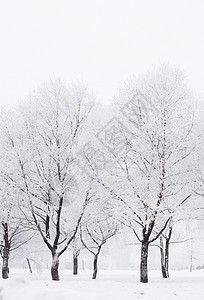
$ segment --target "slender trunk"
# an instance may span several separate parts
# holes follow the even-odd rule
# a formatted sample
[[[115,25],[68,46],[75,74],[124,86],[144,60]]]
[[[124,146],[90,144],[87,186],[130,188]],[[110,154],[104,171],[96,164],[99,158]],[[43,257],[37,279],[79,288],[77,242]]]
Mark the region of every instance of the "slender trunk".
[[[26,258],[28,265],[28,267],[31,274],[32,272],[31,264],[29,258]]]
[[[97,275],[98,267],[98,254],[96,254],[94,255],[93,270],[93,274],[92,279],[96,279]]]
[[[167,278],[169,278],[169,249],[170,241],[172,234],[172,227],[170,227],[169,230],[168,237],[166,237],[165,252],[165,267],[167,275],[166,279]]]
[[[73,256],[73,275],[77,275],[78,273],[78,253],[77,255],[74,251]]]
[[[169,278],[169,239],[166,239],[165,252],[165,263],[166,277],[164,278]]]
[[[2,278],[4,279],[8,279],[9,277],[9,266],[8,266],[10,250],[10,246],[8,234],[8,224],[6,223],[2,223],[2,224],[4,231],[3,240],[4,238],[4,244],[2,252],[3,256],[2,254],[3,261],[2,268]]]
[[[51,272],[52,280],[59,281],[59,274],[58,270],[59,266],[59,255],[57,253],[53,253],[55,254],[52,254],[52,261]]]
[[[163,278],[168,278],[169,276],[168,277],[168,272],[166,268],[166,254],[165,256],[166,252],[164,251],[164,247],[163,238],[164,237],[160,236],[160,248],[161,262],[161,266],[162,274]]]
[[[193,270],[193,257],[191,252],[190,259],[190,272],[194,271]]]
[[[147,266],[148,252],[148,245],[149,247],[148,241],[143,239],[142,241],[141,248],[141,253],[140,270],[140,282],[145,283],[149,282],[148,281],[148,270]]]

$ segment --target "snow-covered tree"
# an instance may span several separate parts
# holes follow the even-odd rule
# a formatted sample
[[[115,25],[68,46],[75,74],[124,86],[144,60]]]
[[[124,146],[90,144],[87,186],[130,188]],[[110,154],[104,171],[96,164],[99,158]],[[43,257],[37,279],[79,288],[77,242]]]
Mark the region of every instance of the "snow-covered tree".
[[[3,123],[7,150],[7,165],[2,176],[13,187],[14,191],[18,191],[22,196],[21,207],[26,207],[25,216],[29,224],[31,224],[35,226],[52,255],[52,261],[51,274],[53,280],[59,280],[59,275],[58,271],[59,263],[59,257],[64,253],[76,234],[78,229],[86,206],[89,199],[89,186],[85,184],[81,175],[77,170],[77,166],[75,162],[79,141],[86,121],[90,114],[92,106],[92,97],[88,92],[86,87],[78,84],[67,87],[59,80],[56,80],[44,85],[35,92],[29,96],[27,101],[20,106],[13,122],[9,120],[9,125]],[[27,215],[27,207],[30,211],[30,216]]]
[[[137,82],[129,81],[124,90],[120,118],[115,119],[115,123],[110,129],[110,122],[104,130],[104,138],[103,143],[112,153],[114,160],[112,167],[105,175],[98,176],[98,180],[110,194],[115,201],[121,221],[132,229],[137,239],[141,244],[140,282],[148,282],[148,273],[147,266],[149,245],[158,239],[165,230],[177,209],[192,198],[195,171],[194,162],[195,138],[193,134],[193,122],[192,107],[188,107],[194,98],[187,88],[182,74],[175,69],[165,66],[148,74]]]

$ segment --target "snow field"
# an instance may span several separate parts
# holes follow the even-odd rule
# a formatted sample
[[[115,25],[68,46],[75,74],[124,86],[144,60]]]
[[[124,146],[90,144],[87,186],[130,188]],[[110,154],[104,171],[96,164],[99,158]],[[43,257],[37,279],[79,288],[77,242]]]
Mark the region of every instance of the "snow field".
[[[56,282],[51,281],[48,270],[39,274],[26,274],[25,271],[15,270],[12,274],[10,279],[6,280],[0,280],[0,300],[87,300],[112,300],[116,299],[121,300],[157,300],[161,299],[168,300],[176,299],[187,300],[200,300],[204,299],[204,270],[191,272],[187,271],[171,271],[171,278],[167,279],[162,279],[159,271],[150,271],[148,284],[139,283],[139,275],[137,271],[100,271],[97,280],[90,280],[91,271],[85,271],[77,276],[73,276],[70,271],[66,271],[62,270],[60,273],[62,281]]]

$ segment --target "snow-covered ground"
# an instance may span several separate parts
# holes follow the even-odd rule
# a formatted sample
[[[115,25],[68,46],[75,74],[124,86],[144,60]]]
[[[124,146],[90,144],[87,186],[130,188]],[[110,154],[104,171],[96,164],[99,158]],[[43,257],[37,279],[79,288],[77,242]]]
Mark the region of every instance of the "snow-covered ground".
[[[73,276],[70,271],[60,271],[61,282],[54,282],[50,280],[49,270],[42,273],[28,274],[28,270],[11,270],[11,278],[7,280],[0,280],[0,300],[111,300],[115,299],[128,300],[136,300],[140,299],[147,300],[149,299],[154,300],[164,299],[165,300],[179,299],[186,300],[195,300],[204,299],[204,270],[191,272],[187,271],[171,271],[171,278],[167,279],[162,279],[159,271],[149,271],[149,283],[145,284],[139,283],[139,275],[137,271],[99,271],[99,275],[97,280],[91,280],[91,271],[83,271],[77,276]]]

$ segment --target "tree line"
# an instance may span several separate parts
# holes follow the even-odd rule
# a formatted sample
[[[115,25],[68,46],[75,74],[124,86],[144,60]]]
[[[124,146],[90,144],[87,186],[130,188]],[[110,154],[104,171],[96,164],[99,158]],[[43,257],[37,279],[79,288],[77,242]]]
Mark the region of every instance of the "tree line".
[[[107,241],[117,234],[128,230],[135,238],[135,244],[140,243],[141,247],[140,270],[140,282],[148,282],[148,258],[149,246],[158,245],[161,255],[161,268],[164,279],[169,277],[169,246],[173,233],[174,225],[179,221],[198,217],[203,208],[202,143],[202,126],[196,117],[195,95],[187,87],[185,79],[179,69],[163,66],[148,73],[136,80],[132,79],[125,82],[111,107],[106,111],[108,116],[100,115],[101,108],[94,95],[90,93],[87,86],[78,83],[67,85],[60,80],[51,80],[29,95],[26,100],[12,110],[2,110],[0,126],[1,132],[1,175],[0,179],[2,239],[0,251],[3,260],[2,269],[2,278],[9,278],[9,260],[10,252],[22,246],[35,235],[39,235],[50,253],[52,261],[51,268],[51,276],[53,280],[59,280],[59,266],[60,256],[69,248],[73,250],[74,274],[77,274],[77,259],[81,249],[85,249],[93,255],[93,279],[97,277],[99,255]]]

